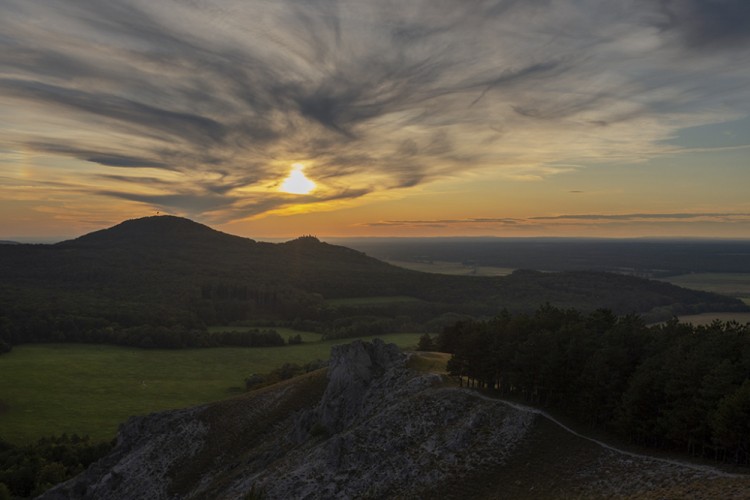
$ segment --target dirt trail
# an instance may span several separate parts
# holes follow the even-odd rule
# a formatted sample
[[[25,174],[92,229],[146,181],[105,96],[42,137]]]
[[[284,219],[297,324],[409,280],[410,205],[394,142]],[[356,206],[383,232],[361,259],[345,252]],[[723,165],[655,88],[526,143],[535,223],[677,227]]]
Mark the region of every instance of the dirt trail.
[[[606,449],[635,458],[654,461],[687,468],[720,477],[737,478],[745,478],[750,477],[746,474],[736,474],[723,471],[715,467],[682,461],[656,457],[650,455],[635,453],[612,446],[604,442],[579,433],[566,425],[545,411],[532,407],[501,399],[490,397],[466,388],[458,390],[474,394],[475,396],[487,401],[492,401],[509,406],[515,409],[539,415],[547,419],[573,435],[596,444]]]

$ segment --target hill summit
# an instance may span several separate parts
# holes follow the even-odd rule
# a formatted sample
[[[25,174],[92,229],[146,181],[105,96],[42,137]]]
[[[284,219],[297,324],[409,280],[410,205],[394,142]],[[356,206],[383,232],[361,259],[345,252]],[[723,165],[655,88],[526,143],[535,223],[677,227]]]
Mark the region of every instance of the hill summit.
[[[250,239],[227,234],[186,218],[168,215],[159,215],[127,220],[109,228],[96,231],[62,243],[67,246],[84,245],[119,245],[123,244],[134,245],[149,245],[170,242],[177,242],[184,244],[197,240],[205,242],[209,241],[214,244],[220,245],[241,240],[247,242],[255,242]]]

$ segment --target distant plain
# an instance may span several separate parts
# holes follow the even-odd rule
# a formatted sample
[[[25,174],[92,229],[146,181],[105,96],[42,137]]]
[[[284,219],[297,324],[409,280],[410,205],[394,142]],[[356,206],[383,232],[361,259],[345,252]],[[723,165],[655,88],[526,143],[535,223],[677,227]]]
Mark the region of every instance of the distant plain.
[[[492,266],[483,266],[459,262],[447,261],[417,261],[387,260],[385,261],[396,266],[416,271],[440,274],[457,275],[490,276],[505,276],[510,274],[515,270],[511,268]]]
[[[691,273],[663,278],[663,280],[685,288],[714,292],[729,296],[741,298],[746,302],[750,304],[750,273]]]

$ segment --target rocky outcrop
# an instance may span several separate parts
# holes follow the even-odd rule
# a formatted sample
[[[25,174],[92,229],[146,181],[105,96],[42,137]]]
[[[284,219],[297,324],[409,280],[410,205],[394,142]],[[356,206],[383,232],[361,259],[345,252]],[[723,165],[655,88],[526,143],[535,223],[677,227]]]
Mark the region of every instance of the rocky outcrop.
[[[396,380],[404,377],[404,367],[406,356],[393,344],[387,345],[377,339],[371,343],[355,341],[350,344],[333,346],[328,374],[328,387],[315,413],[320,423],[329,434],[337,433],[345,428],[362,413],[366,411],[367,404],[379,399],[372,393],[379,392],[378,396],[384,396],[382,389],[386,387],[393,387],[397,384]]]
[[[193,455],[200,447],[207,430],[205,425],[194,417],[202,408],[194,408],[131,418],[120,429],[117,445],[112,453],[90,467],[80,476],[49,491],[39,498],[52,500],[74,498],[87,499],[146,498],[143,493],[148,491],[148,497],[155,500],[171,498],[167,491],[168,483],[165,479],[175,463]]]
[[[271,498],[389,498],[402,495],[411,496],[447,478],[489,465],[502,463],[523,436],[534,418],[530,413],[516,411],[503,405],[481,400],[471,393],[439,387],[442,379],[436,374],[416,374],[406,367],[407,357],[394,346],[376,340],[371,343],[356,341],[351,344],[333,348],[328,375],[328,386],[318,406],[301,417],[302,426],[310,429],[308,436],[322,433],[289,453],[270,470],[236,483],[231,490],[238,494],[254,486]]]

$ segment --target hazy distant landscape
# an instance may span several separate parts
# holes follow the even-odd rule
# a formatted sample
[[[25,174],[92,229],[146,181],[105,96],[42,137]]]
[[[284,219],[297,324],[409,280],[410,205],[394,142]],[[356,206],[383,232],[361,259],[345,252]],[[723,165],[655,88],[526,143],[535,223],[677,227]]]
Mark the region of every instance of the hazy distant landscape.
[[[685,288],[712,292],[737,298],[750,305],[750,240],[662,239],[616,239],[532,238],[364,238],[333,240],[360,250],[398,266],[424,272],[455,275],[502,276],[510,274],[517,269],[531,269],[549,271],[597,270],[662,280]],[[733,317],[742,322],[750,321],[750,316],[743,314],[708,314],[707,316],[726,320]]]
[[[750,274],[750,240],[685,239],[571,238],[455,238],[354,238],[333,240],[338,243],[363,251],[376,258],[418,264],[441,262],[462,263],[465,267],[482,266],[506,269],[529,269],[555,271],[595,270],[658,278],[689,274],[715,273],[721,276],[737,273],[739,282],[745,283],[746,277],[741,274]]]

